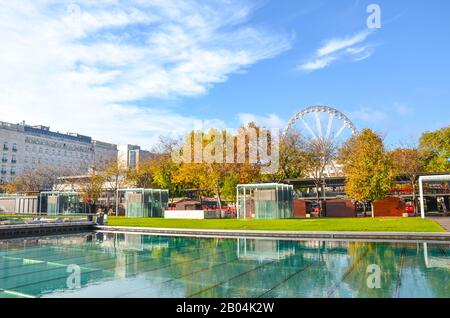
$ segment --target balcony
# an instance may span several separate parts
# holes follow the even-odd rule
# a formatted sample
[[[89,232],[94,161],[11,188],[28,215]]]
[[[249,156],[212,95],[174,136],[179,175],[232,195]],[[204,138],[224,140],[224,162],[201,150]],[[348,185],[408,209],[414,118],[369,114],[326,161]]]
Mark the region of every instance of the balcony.
[[[9,162],[8,161],[8,159],[6,158],[2,158],[2,162],[5,163]]]
[[[5,151],[9,150],[9,148],[6,144],[5,146],[4,144],[3,149]]]
[[[18,148],[17,147],[13,147],[12,150],[13,152],[17,152],[18,150]]]
[[[7,171],[5,170],[1,170],[1,174],[3,175],[7,174]]]
[[[11,170],[10,173],[10,175],[14,175],[17,173],[15,171]]]
[[[12,159],[11,162],[12,163],[14,164],[18,162],[17,161],[16,159]]]

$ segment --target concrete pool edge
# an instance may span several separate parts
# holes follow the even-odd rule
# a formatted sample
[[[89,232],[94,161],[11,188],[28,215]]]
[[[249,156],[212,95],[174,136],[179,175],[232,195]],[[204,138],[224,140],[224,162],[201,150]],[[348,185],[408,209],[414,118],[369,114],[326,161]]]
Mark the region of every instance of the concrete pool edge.
[[[61,234],[73,234],[83,232],[90,230],[94,230],[97,224],[95,222],[83,221],[79,221],[73,222],[58,222],[31,224],[23,224],[1,225],[0,228],[0,240],[14,238],[22,238],[36,236],[58,235]]]
[[[432,241],[443,242],[450,242],[450,233],[442,232],[353,232],[349,231],[325,232],[291,231],[271,231],[249,230],[227,230],[205,229],[169,228],[153,228],[137,227],[115,226],[96,226],[95,229],[100,231],[111,232],[136,233],[154,235],[177,236],[206,237],[254,238],[281,239],[309,239],[342,240],[360,240],[383,241],[423,241],[428,242]]]

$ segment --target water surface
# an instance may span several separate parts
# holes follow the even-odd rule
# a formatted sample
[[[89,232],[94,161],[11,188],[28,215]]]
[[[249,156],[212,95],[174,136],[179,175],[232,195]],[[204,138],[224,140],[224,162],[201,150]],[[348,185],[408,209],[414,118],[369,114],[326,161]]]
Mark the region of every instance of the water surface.
[[[218,238],[211,239],[153,236],[134,234],[95,233],[66,236],[0,241],[0,297],[232,297],[290,297],[450,297],[450,244],[349,242],[335,241],[292,241]]]

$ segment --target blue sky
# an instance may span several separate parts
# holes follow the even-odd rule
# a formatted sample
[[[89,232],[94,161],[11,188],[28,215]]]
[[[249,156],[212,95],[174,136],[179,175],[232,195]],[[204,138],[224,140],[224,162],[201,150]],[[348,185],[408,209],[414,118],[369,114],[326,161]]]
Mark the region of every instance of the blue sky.
[[[91,135],[98,139],[118,143],[138,143],[150,149],[160,135],[179,134],[193,127],[234,127],[253,119],[264,125],[283,127],[296,112],[311,105],[324,104],[338,109],[347,115],[358,128],[371,127],[384,135],[389,146],[414,143],[422,131],[437,129],[450,124],[450,36],[450,2],[445,0],[421,1],[305,0],[227,1],[112,1],[35,1],[16,3],[0,0],[0,37],[2,41],[0,53],[0,120],[50,125],[54,130],[78,132]],[[381,7],[381,29],[368,30],[366,8],[373,2]]]

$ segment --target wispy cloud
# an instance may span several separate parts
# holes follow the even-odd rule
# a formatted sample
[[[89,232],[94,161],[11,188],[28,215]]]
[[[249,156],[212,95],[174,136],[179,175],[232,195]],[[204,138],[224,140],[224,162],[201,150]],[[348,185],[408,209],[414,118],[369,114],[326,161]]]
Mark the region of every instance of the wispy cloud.
[[[241,72],[251,65],[273,57],[290,48],[291,42],[290,37],[253,27],[248,23],[255,8],[247,2],[220,0],[214,2],[178,0],[169,1],[163,0],[98,1],[80,0],[75,3],[54,0],[21,2],[0,0],[0,38],[2,42],[0,55],[0,119],[17,122],[24,119],[38,123],[48,124],[61,131],[77,131],[113,142],[130,142],[148,145],[156,134],[185,130],[196,125],[215,125],[221,122],[213,118],[203,121],[195,116],[181,116],[177,110],[161,108],[156,100],[205,94],[213,85],[227,81],[230,75]],[[145,101],[150,99],[154,101],[150,104]]]
[[[312,58],[297,66],[297,70],[308,71],[313,71],[322,69],[341,59],[349,59],[354,62],[361,61],[370,57],[373,53],[373,46],[367,44],[363,45],[371,33],[370,31],[365,30],[356,34],[340,38],[336,38],[325,41],[323,45],[318,49],[316,51]]]
[[[278,116],[276,114],[260,115],[253,114],[247,113],[242,113],[238,114],[239,123],[245,127],[248,123],[253,122],[261,126],[271,129],[276,128],[281,129],[285,127],[286,125],[286,121],[282,119]]]
[[[396,111],[399,114],[405,116],[403,115],[408,115],[412,113],[414,110],[413,108],[405,104],[397,102],[396,101],[393,105],[393,107]]]
[[[383,111],[375,108],[369,107],[360,107],[360,108],[356,110],[349,113],[349,117],[357,123],[359,121],[367,122],[372,123],[384,121],[387,117],[387,113]]]

